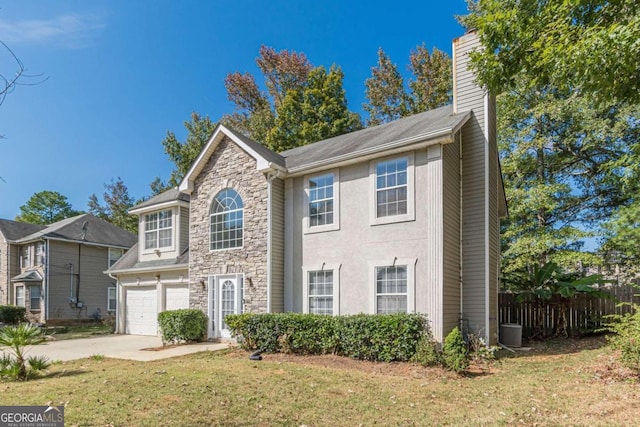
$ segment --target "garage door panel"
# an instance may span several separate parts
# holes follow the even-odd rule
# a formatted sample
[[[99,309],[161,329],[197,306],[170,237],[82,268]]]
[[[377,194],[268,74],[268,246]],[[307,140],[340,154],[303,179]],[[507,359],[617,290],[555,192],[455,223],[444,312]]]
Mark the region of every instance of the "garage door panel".
[[[136,335],[157,335],[157,292],[155,287],[149,287],[147,288],[142,288],[128,289],[126,293],[126,306],[125,315],[126,333]]]
[[[167,286],[165,290],[165,310],[171,310],[184,309],[189,308],[189,290],[187,286]]]

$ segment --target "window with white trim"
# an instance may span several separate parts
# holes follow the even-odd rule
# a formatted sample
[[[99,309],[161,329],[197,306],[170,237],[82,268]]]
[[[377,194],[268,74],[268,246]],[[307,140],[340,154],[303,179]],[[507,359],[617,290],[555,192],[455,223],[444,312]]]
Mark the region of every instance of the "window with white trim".
[[[25,287],[23,286],[16,286],[15,305],[21,307],[25,307]]]
[[[171,247],[172,243],[173,228],[172,211],[170,210],[167,210],[145,215],[145,228],[144,233],[145,245],[145,249],[151,249]]]
[[[41,291],[41,287],[38,285],[30,285],[29,288],[30,310],[40,310]]]
[[[334,195],[333,191],[334,177],[332,173],[309,178],[308,184],[309,200],[309,227],[313,227],[333,224],[334,220]]]
[[[115,287],[108,287],[108,296],[107,309],[110,313],[116,311],[117,297],[117,288]]]
[[[108,251],[108,266],[109,268],[113,266],[124,254],[124,249],[113,248],[109,248]]]
[[[408,286],[407,265],[401,266],[384,266],[375,268],[376,292],[375,297],[376,313],[380,314],[403,313],[407,313]]]
[[[27,268],[32,266],[30,254],[31,253],[30,246],[26,245],[22,246],[20,251],[21,257],[21,267],[23,268]]]
[[[408,200],[408,181],[407,177],[408,161],[408,157],[399,158],[381,161],[376,164],[376,218],[407,214]]]
[[[324,270],[320,271],[308,271],[308,312],[312,314],[318,314],[333,315],[333,276],[333,270]]]
[[[218,193],[214,199],[210,211],[210,250],[219,250],[235,248],[239,248],[243,246],[243,216],[244,206],[241,196],[234,190],[230,188],[226,188]]]
[[[35,265],[44,265],[45,253],[45,243],[43,242],[37,242],[35,246]]]

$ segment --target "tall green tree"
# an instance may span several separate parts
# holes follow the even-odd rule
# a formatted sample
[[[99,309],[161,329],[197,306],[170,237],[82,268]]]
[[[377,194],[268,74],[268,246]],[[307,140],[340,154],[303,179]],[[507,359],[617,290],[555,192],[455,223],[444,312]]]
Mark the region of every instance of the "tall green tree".
[[[190,121],[184,121],[184,126],[187,132],[186,140],[180,142],[173,131],[168,131],[166,136],[162,143],[165,152],[174,165],[169,178],[166,183],[158,176],[150,185],[153,195],[158,194],[170,188],[177,186],[185,175],[211,136],[217,124],[212,122],[208,116],[203,117],[196,112],[192,112]]]
[[[462,23],[468,28],[477,30],[485,49],[472,54],[472,60],[481,83],[496,93],[512,89],[518,84],[518,77],[526,77],[534,87],[548,86],[563,90],[578,91],[593,102],[608,104],[622,101],[632,103],[640,101],[640,68],[637,63],[640,56],[640,3],[636,0],[573,0],[559,1],[537,0],[469,0],[470,14],[461,18]]]
[[[332,67],[328,73],[324,67],[314,67],[303,53],[292,52],[285,50],[276,52],[273,48],[262,46],[256,63],[264,77],[266,90],[261,90],[254,76],[248,73],[231,73],[226,77],[225,82],[229,100],[234,103],[236,112],[222,117],[222,122],[232,128],[244,133],[275,151],[280,151],[306,144],[361,128],[361,123],[358,115],[348,110],[343,84],[343,75],[339,67]]]
[[[378,61],[376,66],[372,68],[372,76],[365,81],[365,92],[367,100],[362,106],[369,114],[367,121],[368,126],[378,125],[404,117],[443,106],[451,103],[452,91],[452,65],[451,58],[444,52],[435,48],[430,53],[423,43],[410,52],[408,69],[411,73],[407,88],[397,66],[381,48],[378,51]]]
[[[81,214],[84,212],[74,210],[68,201],[67,197],[58,192],[45,190],[34,194],[29,199],[24,205],[20,206],[20,213],[15,219],[16,221],[29,223],[46,225],[71,217]]]
[[[339,67],[333,65],[328,73],[323,66],[314,68],[309,74],[305,85],[295,89],[288,90],[278,110],[278,115],[275,120],[274,126],[267,135],[266,143],[268,147],[277,152],[292,148],[353,131],[361,127],[359,116],[348,111],[345,92],[342,84],[344,75]]]
[[[138,230],[138,221],[137,217],[127,212],[136,204],[136,200],[129,194],[128,189],[121,178],[116,179],[112,179],[110,183],[104,183],[105,191],[102,196],[104,204],[100,203],[96,195],[92,194],[89,198],[88,204],[89,212],[94,215],[121,228],[136,234]]]

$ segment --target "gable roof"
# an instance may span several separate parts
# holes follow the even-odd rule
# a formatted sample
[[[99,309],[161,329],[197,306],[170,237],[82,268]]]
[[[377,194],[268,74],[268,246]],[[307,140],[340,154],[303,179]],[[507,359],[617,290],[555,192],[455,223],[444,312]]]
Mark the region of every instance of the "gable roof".
[[[13,241],[21,238],[41,230],[47,227],[46,225],[32,224],[15,221],[4,219],[0,219],[0,233],[4,236],[6,240]]]
[[[159,194],[149,199],[138,204],[129,210],[129,213],[134,213],[140,210],[171,203],[174,202],[184,202],[188,204],[190,200],[190,196],[187,194],[179,191],[178,187],[174,187]]]
[[[261,171],[274,170],[285,170],[285,162],[283,157],[265,147],[261,144],[239,133],[228,128],[221,124],[218,124],[209,140],[187,173],[178,187],[180,191],[184,191],[190,193],[193,189],[193,182],[204,168],[207,162],[219,144],[225,136],[229,138],[248,154],[256,160],[257,164],[257,169]]]
[[[113,274],[129,272],[138,272],[147,270],[152,271],[183,269],[187,269],[189,260],[189,251],[188,246],[177,258],[171,258],[139,262],[139,257],[138,244],[136,243],[119,259],[105,273]]]
[[[45,239],[62,240],[76,242],[84,242],[99,245],[125,248],[129,248],[137,241],[137,237],[133,234],[101,219],[89,214],[84,214],[65,219],[52,224],[38,231],[16,240],[15,243],[24,243],[36,240]]]
[[[387,150],[406,146],[419,142],[437,139],[441,137],[452,137],[470,117],[470,112],[454,114],[452,106],[450,105],[403,118],[384,124],[360,130],[282,152],[281,154],[285,159],[288,172],[293,173],[313,167],[318,167],[369,155]]]

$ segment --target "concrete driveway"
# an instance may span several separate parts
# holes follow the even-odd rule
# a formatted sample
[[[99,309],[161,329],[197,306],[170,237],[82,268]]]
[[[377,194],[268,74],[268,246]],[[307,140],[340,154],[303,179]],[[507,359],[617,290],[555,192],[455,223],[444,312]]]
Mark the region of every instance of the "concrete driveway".
[[[162,347],[161,337],[128,335],[109,335],[99,337],[54,341],[31,347],[28,351],[29,356],[44,355],[52,361],[65,361],[85,358],[95,355],[101,355],[105,357],[112,358],[142,361],[148,361],[157,360],[204,351],[212,351],[224,349],[229,347],[229,343],[213,343],[207,342],[183,345],[161,350],[143,350],[146,349]],[[0,348],[0,353],[4,349]]]

